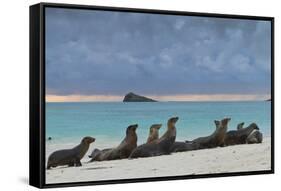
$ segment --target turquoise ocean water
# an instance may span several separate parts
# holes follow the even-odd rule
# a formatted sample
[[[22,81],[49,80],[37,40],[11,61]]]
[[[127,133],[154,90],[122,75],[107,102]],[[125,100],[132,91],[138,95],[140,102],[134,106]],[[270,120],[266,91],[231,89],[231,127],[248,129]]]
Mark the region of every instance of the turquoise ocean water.
[[[51,143],[79,143],[81,138],[85,136],[92,136],[96,138],[96,145],[105,146],[113,146],[120,142],[125,135],[126,126],[138,123],[139,127],[137,130],[138,138],[138,144],[144,143],[147,138],[150,125],[154,123],[162,123],[163,125],[160,131],[160,136],[166,129],[166,124],[168,119],[174,116],[178,116],[179,120],[176,125],[177,129],[177,140],[190,140],[199,136],[203,136],[208,135],[214,131],[215,127],[213,120],[217,119],[219,120],[225,117],[231,117],[231,121],[228,129],[236,129],[237,124],[244,121],[246,126],[252,122],[256,122],[265,136],[270,136],[271,132],[271,109],[270,102],[259,101],[257,102],[166,102],[144,103],[100,102],[92,103],[46,103],[46,137],[52,137]]]

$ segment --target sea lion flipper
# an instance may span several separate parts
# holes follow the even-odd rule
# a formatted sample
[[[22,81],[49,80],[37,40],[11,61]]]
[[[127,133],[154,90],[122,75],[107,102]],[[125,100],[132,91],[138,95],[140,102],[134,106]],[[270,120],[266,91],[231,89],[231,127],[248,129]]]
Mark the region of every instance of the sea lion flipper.
[[[75,163],[76,163],[75,166],[77,167],[82,166],[82,164],[80,160],[81,159],[77,159]]]
[[[244,122],[240,123],[237,125],[237,130],[242,129],[244,125]]]

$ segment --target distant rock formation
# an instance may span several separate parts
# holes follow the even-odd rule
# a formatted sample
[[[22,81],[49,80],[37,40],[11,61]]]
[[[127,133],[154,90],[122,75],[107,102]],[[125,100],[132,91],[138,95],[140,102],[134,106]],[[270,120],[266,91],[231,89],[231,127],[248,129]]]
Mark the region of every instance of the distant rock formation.
[[[148,98],[147,98],[143,96],[138,95],[131,92],[127,94],[126,94],[123,100],[123,102],[156,102],[158,101]]]

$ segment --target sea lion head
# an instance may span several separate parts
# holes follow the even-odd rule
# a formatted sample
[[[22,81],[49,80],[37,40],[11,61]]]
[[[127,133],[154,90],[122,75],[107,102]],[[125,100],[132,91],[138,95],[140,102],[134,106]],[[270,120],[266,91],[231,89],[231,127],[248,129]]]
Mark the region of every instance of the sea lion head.
[[[147,140],[147,143],[150,143],[157,140],[159,137],[159,129],[161,128],[162,124],[155,124],[151,125],[149,132],[149,136]]]
[[[251,127],[256,130],[259,130],[259,128],[256,123],[252,123],[248,126]]]
[[[153,131],[157,131],[161,128],[162,124],[153,124],[150,128],[150,133],[155,132]]]
[[[168,122],[168,127],[172,126],[171,127],[175,126],[175,123],[178,121],[179,117],[173,117],[169,119]]]
[[[214,120],[215,126],[216,124],[216,129],[225,128],[226,128],[228,123],[231,119],[232,118],[223,118],[225,119],[220,120],[222,121]]]
[[[220,121],[216,120],[214,120],[215,126],[216,124],[216,128],[217,130],[220,126]]]
[[[230,118],[225,118],[221,120],[221,125],[225,127],[226,125],[227,127],[228,122],[232,119]]]
[[[92,144],[90,143],[95,142],[95,138],[88,136],[87,136],[83,138],[81,142],[85,144]]]
[[[138,126],[138,124],[134,124],[129,126],[128,125],[126,132],[126,134],[132,133],[133,132],[134,134]]]

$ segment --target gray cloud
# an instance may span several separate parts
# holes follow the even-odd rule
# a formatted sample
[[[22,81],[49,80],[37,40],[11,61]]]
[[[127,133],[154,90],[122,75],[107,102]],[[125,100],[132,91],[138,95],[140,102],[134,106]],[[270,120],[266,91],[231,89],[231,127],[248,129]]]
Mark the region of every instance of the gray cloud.
[[[109,94],[122,95],[130,90],[146,94],[175,94],[198,93],[237,93],[241,94],[254,93],[270,93],[270,34],[270,22],[264,21],[194,17],[148,14],[129,13],[47,8],[46,13],[46,60],[47,92],[59,95],[80,94],[86,95],[97,94]]]

